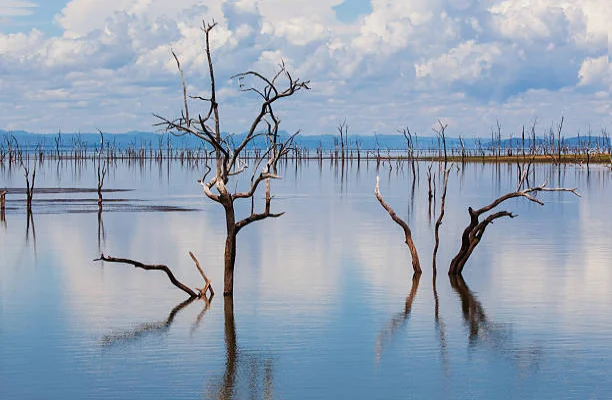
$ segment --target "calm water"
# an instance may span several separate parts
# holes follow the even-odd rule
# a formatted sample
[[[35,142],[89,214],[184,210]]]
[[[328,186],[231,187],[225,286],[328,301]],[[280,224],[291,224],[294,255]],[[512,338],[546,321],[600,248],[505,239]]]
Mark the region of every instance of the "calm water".
[[[130,190],[106,193],[106,208],[99,220],[93,192],[52,190],[35,194],[33,219],[28,223],[22,194],[8,194],[6,220],[0,227],[0,399],[120,398],[125,399],[410,399],[561,399],[609,399],[612,395],[612,226],[612,172],[601,167],[594,168],[538,166],[536,173],[537,184],[549,177],[549,185],[577,186],[583,197],[557,193],[542,193],[545,207],[519,199],[507,202],[504,208],[520,216],[492,224],[464,270],[464,279],[450,281],[445,273],[467,221],[467,205],[481,206],[516,186],[516,167],[473,164],[452,172],[438,258],[440,272],[435,287],[430,276],[434,226],[428,215],[426,164],[420,165],[420,178],[412,190],[412,174],[407,170],[380,168],[381,190],[389,204],[410,223],[425,271],[418,282],[412,281],[409,254],[400,228],[392,222],[373,196],[376,164],[351,166],[343,173],[329,164],[286,165],[283,181],[274,182],[274,209],[287,211],[284,217],[251,225],[239,234],[234,304],[217,295],[208,306],[201,299],[184,305],[185,295],[171,286],[162,273],[91,261],[101,253],[168,265],[191,287],[203,285],[187,251],[197,254],[219,294],[222,290],[223,217],[219,206],[204,199],[196,180],[201,177],[202,167],[152,163],[140,165],[116,164],[108,174],[106,188]],[[40,188],[94,188],[96,180],[94,166],[52,162],[38,167],[36,185]],[[0,187],[24,188],[23,172],[0,168]]]

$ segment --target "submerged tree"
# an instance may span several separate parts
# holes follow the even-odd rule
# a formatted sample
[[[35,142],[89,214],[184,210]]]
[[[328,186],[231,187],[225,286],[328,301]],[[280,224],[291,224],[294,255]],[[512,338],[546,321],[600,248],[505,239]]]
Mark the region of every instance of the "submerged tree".
[[[522,197],[540,205],[545,205],[542,201],[535,197],[535,193],[546,191],[570,192],[580,197],[575,188],[559,188],[561,187],[550,188],[546,186],[546,182],[538,186],[532,187],[525,187],[526,179],[529,173],[529,168],[523,168],[516,191],[507,193],[499,197],[489,204],[481,208],[475,210],[471,207],[467,207],[470,218],[470,222],[462,234],[460,249],[451,262],[449,269],[449,275],[461,274],[466,263],[475,248],[480,242],[487,227],[497,219],[505,217],[514,218],[516,215],[504,210],[495,212],[491,212],[508,199]]]
[[[212,167],[207,165],[207,171],[200,181],[205,195],[222,206],[225,212],[226,228],[226,238],[224,254],[224,295],[232,295],[234,284],[234,270],[236,255],[236,238],[241,229],[256,221],[278,217],[284,213],[271,213],[271,195],[270,180],[280,178],[277,171],[277,162],[290,151],[295,134],[284,141],[280,140],[278,129],[280,120],[273,110],[273,106],[277,101],[291,96],[303,89],[309,89],[309,81],[301,81],[291,76],[282,61],[277,72],[269,78],[255,71],[244,72],[231,77],[238,80],[241,91],[254,93],[260,99],[260,106],[246,133],[239,143],[234,143],[233,137],[222,132],[216,83],[210,44],[210,35],[217,23],[204,23],[205,52],[210,80],[210,94],[206,97],[188,95],[183,71],[178,56],[172,52],[181,76],[183,93],[183,110],[178,118],[171,119],[158,115],[154,115],[161,121],[156,125],[176,134],[196,136],[212,147]],[[265,143],[266,149],[251,159],[253,172],[251,176],[248,189],[243,191],[232,190],[232,186],[237,187],[237,180],[248,168],[246,151],[249,146],[254,146],[256,142]],[[235,202],[240,199],[251,199],[251,214],[241,219],[236,217]],[[255,193],[263,182],[265,189],[265,203],[262,211],[255,212]],[[189,99],[201,101],[207,104],[203,113],[192,113],[189,107]],[[212,170],[212,176],[208,177]]]
[[[580,197],[576,188],[548,187],[546,182],[538,186],[529,186],[528,181],[531,166],[531,162],[527,165],[518,165],[519,173],[518,185],[516,190],[502,195],[486,206],[475,210],[472,207],[468,207],[470,222],[463,232],[459,251],[452,260],[448,271],[449,275],[460,275],[469,258],[481,240],[487,227],[499,218],[508,217],[513,218],[517,216],[505,210],[493,212],[497,207],[507,200],[522,197],[540,205],[545,204],[535,196],[539,192],[570,192]],[[379,189],[380,184],[377,176],[375,195],[381,205],[389,214],[393,220],[404,229],[405,240],[411,252],[413,269],[415,273],[422,273],[417,250],[412,237],[412,232],[407,222],[401,219],[385,201]],[[432,266],[435,278],[436,270],[436,257],[439,244],[439,230],[444,214],[449,169],[445,169],[444,187],[442,197],[442,204],[439,216],[435,226],[435,241]]]

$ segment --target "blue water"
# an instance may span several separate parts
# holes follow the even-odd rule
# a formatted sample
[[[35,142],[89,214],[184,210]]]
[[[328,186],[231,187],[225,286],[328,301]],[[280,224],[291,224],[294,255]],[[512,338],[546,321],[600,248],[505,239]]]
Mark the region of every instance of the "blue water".
[[[33,218],[28,225],[23,197],[12,189],[25,187],[21,169],[0,167],[0,187],[8,187],[6,221],[0,225],[0,399],[120,398],[125,399],[197,399],[372,399],[609,399],[612,394],[612,219],[610,215],[612,173],[603,167],[537,166],[534,183],[578,188],[581,198],[565,193],[541,193],[544,207],[518,198],[501,207],[519,216],[492,224],[465,268],[463,279],[450,281],[445,271],[458,248],[460,235],[467,222],[467,205],[478,207],[516,187],[516,166],[470,164],[451,171],[438,260],[439,272],[434,291],[431,268],[433,221],[440,208],[428,215],[426,163],[420,163],[419,177],[412,192],[412,175],[407,166],[350,163],[344,172],[327,162],[285,166],[282,181],[273,181],[273,210],[287,212],[282,218],[255,223],[239,233],[234,303],[224,301],[222,294],[224,223],[221,207],[205,199],[196,180],[201,178],[202,165],[147,162],[141,165],[118,162],[111,169],[104,188],[130,190],[106,193],[105,212],[98,218],[95,193],[35,193]],[[193,287],[204,285],[187,252],[195,252],[218,293],[208,305],[202,300],[181,304],[186,298],[162,273],[145,271],[125,265],[94,262],[99,253],[169,265],[183,282]],[[37,167],[37,188],[95,188],[95,165],[48,162]],[[376,202],[373,191],[377,173],[385,199],[411,226],[424,271],[416,287],[402,231]],[[438,164],[434,165],[438,198],[441,191]]]

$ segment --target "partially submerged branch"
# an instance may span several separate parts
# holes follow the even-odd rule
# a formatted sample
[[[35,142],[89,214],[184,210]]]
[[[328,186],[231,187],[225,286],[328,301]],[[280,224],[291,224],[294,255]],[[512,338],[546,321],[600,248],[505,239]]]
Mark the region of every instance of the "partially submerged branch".
[[[387,204],[383,198],[379,188],[379,176],[377,176],[375,191],[376,197],[381,205],[389,214],[393,221],[402,227],[405,235],[405,242],[408,246],[411,253],[413,270],[415,271],[413,272],[419,274],[422,272],[419,259],[418,254],[416,247],[412,238],[412,233],[407,223],[400,218],[391,207]]]
[[[102,253],[99,258],[98,258],[93,261],[104,261],[114,263],[120,263],[132,265],[137,268],[140,268],[146,270],[154,270],[163,271],[168,277],[172,284],[189,295],[192,298],[199,298],[206,295],[206,291],[209,290],[212,298],[214,292],[210,284],[210,280],[206,276],[201,268],[199,263],[191,251],[190,254],[205,282],[205,287],[201,290],[199,289],[193,290],[178,280],[168,266],[160,264],[153,265],[151,264],[145,264],[139,261],[123,258],[118,258],[106,256]]]
[[[190,250],[189,254],[193,261],[194,261],[195,265],[205,282],[205,286],[204,287],[200,292],[200,297],[202,296],[206,297],[206,294],[207,290],[210,291],[210,297],[212,298],[214,295],[214,291],[212,287],[210,279],[208,278],[201,267],[199,262],[193,253]]]

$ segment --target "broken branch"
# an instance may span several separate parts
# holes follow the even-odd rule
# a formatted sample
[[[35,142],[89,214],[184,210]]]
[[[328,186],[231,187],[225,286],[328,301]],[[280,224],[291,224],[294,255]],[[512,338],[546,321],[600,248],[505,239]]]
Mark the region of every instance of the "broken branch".
[[[391,207],[387,204],[383,198],[379,188],[379,176],[377,176],[375,191],[376,197],[381,205],[388,213],[394,222],[401,226],[404,231],[405,237],[405,242],[408,246],[411,253],[413,270],[414,270],[414,273],[420,274],[422,271],[420,265],[418,254],[417,250],[412,238],[412,234],[410,229],[407,223],[400,218]]]

